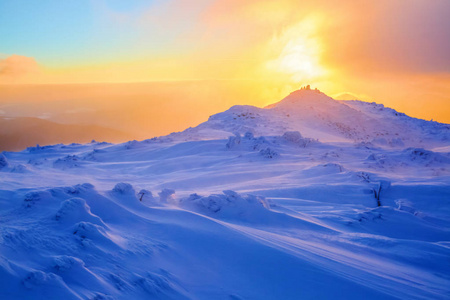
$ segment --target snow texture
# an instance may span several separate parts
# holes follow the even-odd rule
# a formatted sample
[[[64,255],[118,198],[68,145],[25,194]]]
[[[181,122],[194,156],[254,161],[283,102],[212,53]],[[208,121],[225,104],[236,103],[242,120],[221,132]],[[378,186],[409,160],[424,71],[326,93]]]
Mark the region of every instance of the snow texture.
[[[337,101],[316,90],[299,90],[269,107],[235,106],[224,112],[212,116],[199,126],[164,137],[118,144],[99,143],[41,146],[32,147],[20,152],[3,152],[0,157],[0,299],[390,299],[450,299],[450,166],[449,125],[415,119],[378,104],[355,101]]]

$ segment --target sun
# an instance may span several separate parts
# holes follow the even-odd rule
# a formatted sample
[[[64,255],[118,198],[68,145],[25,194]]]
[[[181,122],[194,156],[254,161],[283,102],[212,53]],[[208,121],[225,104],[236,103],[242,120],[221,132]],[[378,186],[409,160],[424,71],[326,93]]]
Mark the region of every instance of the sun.
[[[271,45],[281,47],[277,57],[268,61],[266,66],[269,70],[290,75],[292,80],[297,81],[313,80],[325,74],[325,70],[320,63],[320,56],[322,49],[320,42],[315,34],[317,27],[317,23],[316,19],[308,19],[285,31],[283,35],[277,39],[272,44],[277,43],[280,45]]]
[[[312,51],[311,47],[308,47],[308,42],[301,38],[296,39],[292,40],[284,47],[283,51],[278,59],[278,69],[284,72],[291,74],[295,77],[303,77],[312,78],[317,76],[321,73],[318,65],[314,56],[315,53]]]

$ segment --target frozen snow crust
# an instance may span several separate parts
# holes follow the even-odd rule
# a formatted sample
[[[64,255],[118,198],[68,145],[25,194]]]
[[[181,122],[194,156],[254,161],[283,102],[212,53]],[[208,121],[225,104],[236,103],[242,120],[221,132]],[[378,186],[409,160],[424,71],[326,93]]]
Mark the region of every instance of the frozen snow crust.
[[[209,121],[183,132],[140,142],[136,141],[120,144],[96,143],[31,147],[21,152],[4,152],[0,156],[0,299],[399,299],[448,299],[450,295],[450,158],[448,143],[448,125],[413,119],[379,105],[354,101],[336,101],[317,91],[302,90],[293,93],[281,102],[266,109],[238,105],[225,112],[212,116]],[[392,121],[392,130],[380,136],[383,124]],[[347,122],[340,115],[355,116],[354,122]]]

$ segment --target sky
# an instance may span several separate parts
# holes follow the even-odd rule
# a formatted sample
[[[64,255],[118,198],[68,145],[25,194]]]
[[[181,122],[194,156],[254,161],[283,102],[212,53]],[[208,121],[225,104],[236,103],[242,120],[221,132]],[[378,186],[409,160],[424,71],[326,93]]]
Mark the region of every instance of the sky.
[[[121,1],[117,0],[82,0],[50,1],[0,0],[0,84],[26,85],[33,84],[75,84],[186,81],[231,81],[241,93],[233,94],[235,104],[255,103],[263,106],[279,100],[291,91],[309,83],[331,96],[366,100],[385,104],[413,116],[450,123],[450,0],[344,0],[340,1],[246,0],[200,0],[196,1],[152,0]]]

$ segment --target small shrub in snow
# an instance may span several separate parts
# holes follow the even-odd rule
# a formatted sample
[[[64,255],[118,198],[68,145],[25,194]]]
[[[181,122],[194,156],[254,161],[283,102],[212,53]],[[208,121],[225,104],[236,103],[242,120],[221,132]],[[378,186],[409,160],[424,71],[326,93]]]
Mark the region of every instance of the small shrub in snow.
[[[295,131],[288,131],[290,132],[285,132],[282,137],[287,141],[292,143],[296,143],[300,142],[303,138],[303,136],[299,133],[301,132]]]
[[[393,138],[392,140],[391,138],[390,145],[393,147],[404,147],[405,145],[402,139],[400,138]]]
[[[159,274],[154,273],[150,272],[147,272],[146,277],[141,276],[136,274],[134,279],[132,283],[135,286],[139,286],[144,290],[150,295],[158,295],[165,292],[165,291],[169,291],[173,289],[169,280],[165,277]]]
[[[265,145],[272,144],[266,140],[265,137],[262,136],[252,140],[252,150],[258,150],[265,146]]]
[[[76,195],[82,193],[82,192],[86,192],[90,190],[94,189],[94,187],[92,184],[88,183],[84,183],[82,184],[78,184],[72,187],[64,187],[64,193],[72,195]]]
[[[158,194],[160,198],[160,202],[165,203],[167,203],[173,200],[173,195],[175,194],[175,190],[165,188],[167,189],[164,189],[159,193]]]
[[[53,258],[53,269],[58,272],[63,272],[67,271],[71,269],[75,266],[80,266],[84,267],[84,263],[81,259],[74,257],[65,255],[61,255]]]
[[[248,132],[245,133],[244,138],[249,140],[253,140],[254,139],[254,135],[253,133],[248,131]]]
[[[88,222],[83,222],[78,223],[71,227],[74,238],[83,246],[93,246],[100,245],[111,246],[115,245],[114,243],[108,236],[105,229],[101,226]]]
[[[42,271],[36,270],[27,275],[25,279],[22,282],[26,289],[31,289],[36,286],[48,285],[51,286],[59,286],[57,285],[64,286],[65,284],[61,277],[53,273],[47,273]]]
[[[32,152],[36,152],[44,148],[42,147],[38,144],[34,147],[28,147],[26,150],[31,153]]]
[[[28,208],[33,206],[38,202],[48,199],[52,198],[52,196],[50,192],[46,191],[38,191],[34,192],[30,192],[25,195],[24,202],[25,207],[29,207]]]
[[[132,140],[134,141],[129,141],[126,143],[125,144],[125,148],[127,149],[131,149],[135,148],[139,146],[139,142],[136,140]]]
[[[242,138],[239,133],[235,133],[235,136],[230,136],[226,146],[227,149],[232,149],[236,148],[243,149],[251,151],[260,150],[264,145],[268,145],[270,144],[265,138],[261,136],[262,137],[255,138],[253,133],[249,131],[248,130]]]
[[[62,169],[79,167],[80,165],[79,160],[80,162],[80,158],[78,156],[74,155],[68,155],[68,156],[56,160],[53,164],[54,167]]]
[[[363,181],[369,183],[371,181],[371,177],[369,173],[363,172],[356,172],[355,174],[357,178],[359,178]]]
[[[369,163],[369,167],[373,166],[377,168],[388,168],[394,166],[394,165],[400,163],[397,161],[393,161],[388,157],[384,154],[380,153],[371,153],[365,160]]]
[[[437,162],[439,163],[444,162],[449,163],[450,159],[447,158],[438,153],[437,153],[427,150],[420,148],[409,148],[405,150],[404,149],[404,153],[408,155],[411,161],[414,161],[426,163]]]
[[[387,190],[391,185],[391,181],[381,180],[376,188],[373,188],[374,197],[376,198],[377,202],[377,206],[381,206],[380,195],[382,190]]]
[[[113,192],[124,195],[127,194],[134,194],[134,189],[131,184],[127,183],[117,183],[113,189]]]
[[[142,201],[147,201],[154,202],[154,200],[155,200],[151,191],[144,189],[142,189],[138,194],[139,199],[142,203]]]
[[[28,171],[27,167],[21,164],[17,164],[19,165],[15,165],[11,170],[12,173],[24,173]]]
[[[1,154],[0,152],[0,170],[9,166],[9,164],[7,159],[2,152]]]
[[[363,142],[356,143],[355,146],[357,148],[373,149],[376,147],[373,144],[373,143],[365,141],[361,141]]]
[[[230,190],[226,190],[221,194],[214,194],[204,197],[197,194],[192,194],[188,197],[180,200],[180,206],[210,214],[215,214],[219,213],[223,216],[228,217],[241,217],[245,214],[257,214],[270,208],[270,204],[265,199],[265,198],[252,195],[242,195]]]
[[[278,153],[270,148],[268,146],[268,148],[260,150],[259,155],[263,156],[265,158],[275,158],[279,156],[279,153]]]
[[[300,147],[305,147],[310,144],[317,141],[317,140],[312,139],[308,138],[304,138],[298,131],[288,131],[290,132],[285,132],[281,138],[285,141],[289,143],[297,145]]]
[[[105,152],[104,150],[98,149],[94,149],[94,150],[88,153],[81,158],[84,160],[93,161],[97,161],[98,159],[98,155]]]
[[[240,145],[241,141],[241,137],[239,133],[235,133],[235,136],[230,136],[226,145],[227,150],[228,149],[232,149],[239,145]]]
[[[383,220],[383,215],[379,212],[375,210],[370,210],[358,214],[357,217],[357,221],[361,223],[368,222],[377,222],[375,221]]]
[[[36,158],[32,158],[34,159],[29,159],[27,163],[31,165],[37,166],[42,165],[49,160],[46,158],[42,159]]]

